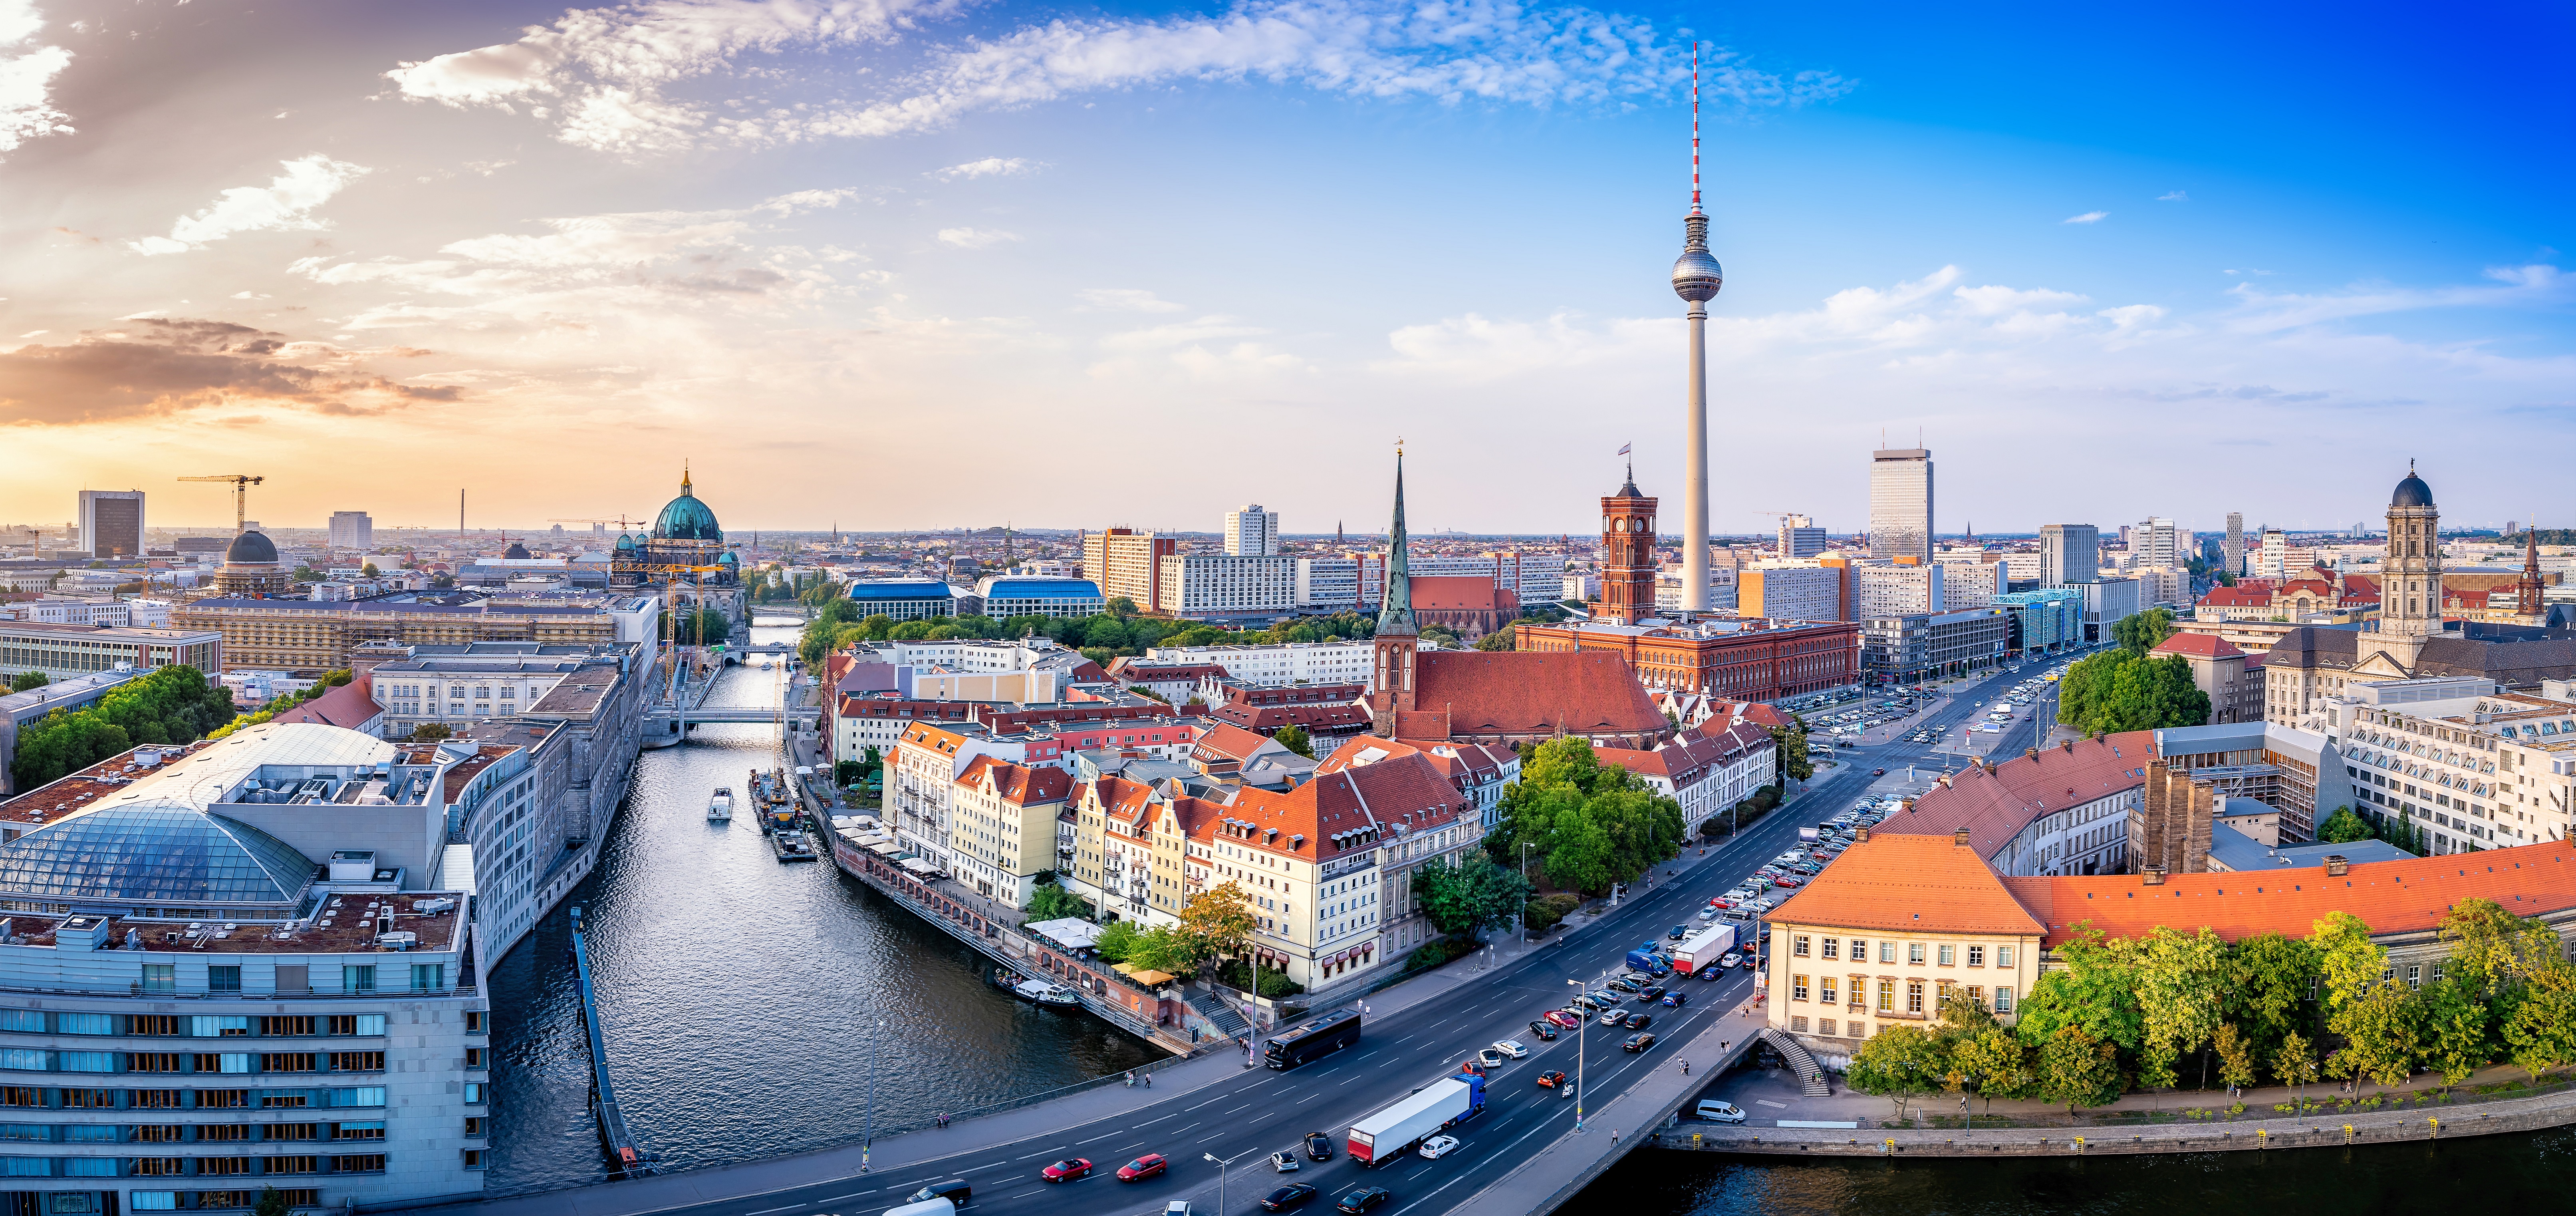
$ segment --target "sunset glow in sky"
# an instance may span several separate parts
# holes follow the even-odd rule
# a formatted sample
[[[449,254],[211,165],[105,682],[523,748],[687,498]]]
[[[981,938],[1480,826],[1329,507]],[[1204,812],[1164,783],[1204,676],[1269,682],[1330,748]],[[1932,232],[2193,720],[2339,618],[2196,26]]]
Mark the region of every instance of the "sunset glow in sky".
[[[251,513],[272,526],[317,526],[335,508],[447,527],[463,486],[479,527],[655,510],[687,461],[728,528],[991,526],[1215,528],[1228,506],[1262,501],[1295,533],[1382,527],[1392,444],[1404,436],[1417,527],[1581,533],[1633,440],[1640,487],[1678,500],[1684,328],[1666,278],[1686,208],[1690,43],[1703,39],[1707,206],[1727,280],[1710,322],[1715,530],[1766,529],[1765,510],[1802,510],[1838,533],[1863,525],[1867,449],[1921,433],[1939,464],[1941,530],[2018,531],[2061,520],[2337,526],[2376,516],[2412,456],[2454,522],[2576,524],[2562,489],[2576,392],[2576,287],[2568,275],[2576,21],[2562,5],[2156,6],[2152,16],[2045,5],[1539,5],[1333,0],[1080,6],[951,0],[672,0],[592,9],[492,0],[0,0],[0,522],[61,522],[80,487],[150,490],[156,524],[224,520],[228,495],[181,474],[264,473]]]

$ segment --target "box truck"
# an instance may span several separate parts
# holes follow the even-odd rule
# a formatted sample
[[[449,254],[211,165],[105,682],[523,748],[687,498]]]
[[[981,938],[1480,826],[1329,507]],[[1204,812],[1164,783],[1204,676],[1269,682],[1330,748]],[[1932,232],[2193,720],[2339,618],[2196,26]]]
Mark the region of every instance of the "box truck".
[[[1737,928],[1731,923],[1719,923],[1698,931],[1676,947],[1672,955],[1675,971],[1684,974],[1694,974],[1707,967],[1715,965],[1716,961],[1735,946]]]
[[[1484,1077],[1471,1072],[1464,1072],[1435,1082],[1359,1120],[1348,1130],[1347,1145],[1351,1159],[1364,1167],[1396,1159],[1417,1146],[1425,1138],[1481,1113],[1485,1106]]]

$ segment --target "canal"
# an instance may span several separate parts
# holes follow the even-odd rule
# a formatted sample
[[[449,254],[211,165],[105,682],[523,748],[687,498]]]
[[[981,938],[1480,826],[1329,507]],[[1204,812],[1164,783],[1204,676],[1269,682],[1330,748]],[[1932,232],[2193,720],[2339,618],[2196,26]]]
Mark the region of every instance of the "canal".
[[[2178,1212],[2232,1216],[2303,1216],[2308,1213],[2450,1216],[2469,1207],[2500,1212],[2560,1210],[2576,1187],[2576,1128],[2534,1134],[2464,1138],[2420,1145],[2135,1157],[1869,1160],[1803,1160],[1648,1150],[1636,1152],[1560,1209],[1565,1213],[1616,1212],[1636,1216],[2163,1216]]]
[[[743,792],[748,770],[783,764],[773,727],[724,723],[696,728],[686,745],[643,753],[632,794],[591,877],[491,971],[497,1125],[487,1190],[504,1194],[598,1181],[605,1177],[587,1104],[587,1071],[570,948],[568,904],[584,904],[616,1084],[638,1139],[668,1167],[684,1169],[856,1141],[866,1128],[872,1065],[877,1126],[912,1122],[1129,1068],[1163,1054],[1087,1015],[1032,1007],[984,984],[978,956],[839,873],[829,861],[784,865],[775,860],[744,813],[729,826],[705,822],[705,803],[717,785]],[[709,704],[776,705],[786,673],[752,666],[722,675]],[[793,640],[797,628],[761,626],[755,641]]]

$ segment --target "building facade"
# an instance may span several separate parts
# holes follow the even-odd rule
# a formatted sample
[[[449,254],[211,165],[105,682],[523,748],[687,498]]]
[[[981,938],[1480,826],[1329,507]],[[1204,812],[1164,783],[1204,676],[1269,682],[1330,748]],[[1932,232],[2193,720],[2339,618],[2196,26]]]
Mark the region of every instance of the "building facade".
[[[1229,556],[1246,557],[1277,557],[1281,551],[1278,514],[1267,510],[1258,504],[1248,504],[1224,515],[1224,553]]]
[[[1873,452],[1870,479],[1870,557],[1884,559],[1908,558],[1926,565],[1933,560],[1932,538],[1935,532],[1933,463],[1928,449],[1882,449]]]
[[[1859,624],[1862,673],[1873,681],[1902,683],[1969,671],[1998,661],[2010,651],[2014,632],[2014,613],[2000,606],[1947,612],[1865,617]]]
[[[141,670],[176,664],[190,666],[212,675],[226,664],[223,633],[197,628],[145,629],[0,620],[0,678],[36,672],[56,680],[128,667]]]
[[[1110,528],[1098,533],[1084,533],[1084,576],[1095,583],[1107,599],[1127,598],[1148,615],[1163,615],[1161,599],[1163,559],[1179,554],[1178,540],[1125,528]]]
[[[107,491],[81,490],[78,495],[80,548],[94,559],[138,558],[145,555],[145,493],[141,491]]]
[[[366,511],[334,511],[328,522],[328,542],[331,548],[362,551],[372,548],[372,518]]]
[[[1844,621],[1852,619],[1851,568],[1845,565],[1826,566],[1812,561],[1796,562],[1778,560],[1758,562],[1738,572],[1736,609],[1739,617],[1786,621]]]
[[[2092,582],[2097,577],[2100,557],[2099,535],[2095,526],[2087,524],[2045,524],[2040,531],[2040,579],[2044,587],[2060,587]]]
[[[1938,612],[1946,609],[1946,562],[1919,565],[1859,565],[1850,570],[1856,585],[1857,611],[1862,619],[1900,615]]]
[[[661,604],[652,596],[614,592],[490,596],[468,591],[399,592],[361,600],[301,600],[223,595],[188,602],[172,612],[173,629],[220,633],[225,666],[316,673],[352,667],[357,650],[368,645],[455,646],[492,642],[519,642],[593,650],[629,645],[657,646]]]
[[[1775,540],[1775,556],[1781,560],[1796,560],[1817,557],[1827,548],[1827,537],[1825,529],[1815,526],[1809,516],[1794,514],[1783,514],[1780,519]]]
[[[1655,553],[1657,499],[1639,493],[1631,476],[1617,494],[1600,499],[1602,517],[1601,556],[1601,598],[1594,616],[1605,622],[1628,625],[1659,615],[1655,591],[1659,562]]]
[[[1159,558],[1159,579],[1149,612],[1191,619],[1238,617],[1275,617],[1292,611],[1296,605],[1296,559],[1278,556],[1241,557],[1218,554],[1172,554]]]

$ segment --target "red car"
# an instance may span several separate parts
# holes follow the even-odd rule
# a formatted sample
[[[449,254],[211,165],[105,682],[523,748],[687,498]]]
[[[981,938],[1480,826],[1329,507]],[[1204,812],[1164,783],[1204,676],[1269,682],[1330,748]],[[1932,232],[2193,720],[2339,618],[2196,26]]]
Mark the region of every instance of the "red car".
[[[1160,1154],[1146,1154],[1117,1169],[1116,1176],[1121,1182],[1134,1181],[1160,1174],[1166,1171],[1168,1164],[1167,1158]]]
[[[1795,888],[1803,885],[1803,879],[1795,875],[1782,874],[1773,881],[1773,885],[1778,888]]]
[[[1051,1164],[1042,1170],[1042,1179],[1051,1182],[1060,1182],[1086,1177],[1092,1173],[1094,1166],[1090,1159],[1068,1158]]]
[[[1732,902],[1720,897],[1708,900],[1708,906],[1720,910],[1726,910],[1733,907]]]
[[[1878,777],[1886,775],[1887,770],[1883,768],[1876,768],[1872,770],[1872,777]]]
[[[1567,1083],[1567,1074],[1560,1070],[1551,1070],[1540,1074],[1536,1079],[1538,1086],[1548,1088],[1558,1088]]]
[[[1576,1028],[1582,1026],[1582,1018],[1561,1009],[1549,1011],[1543,1015],[1546,1020],[1564,1028]]]

